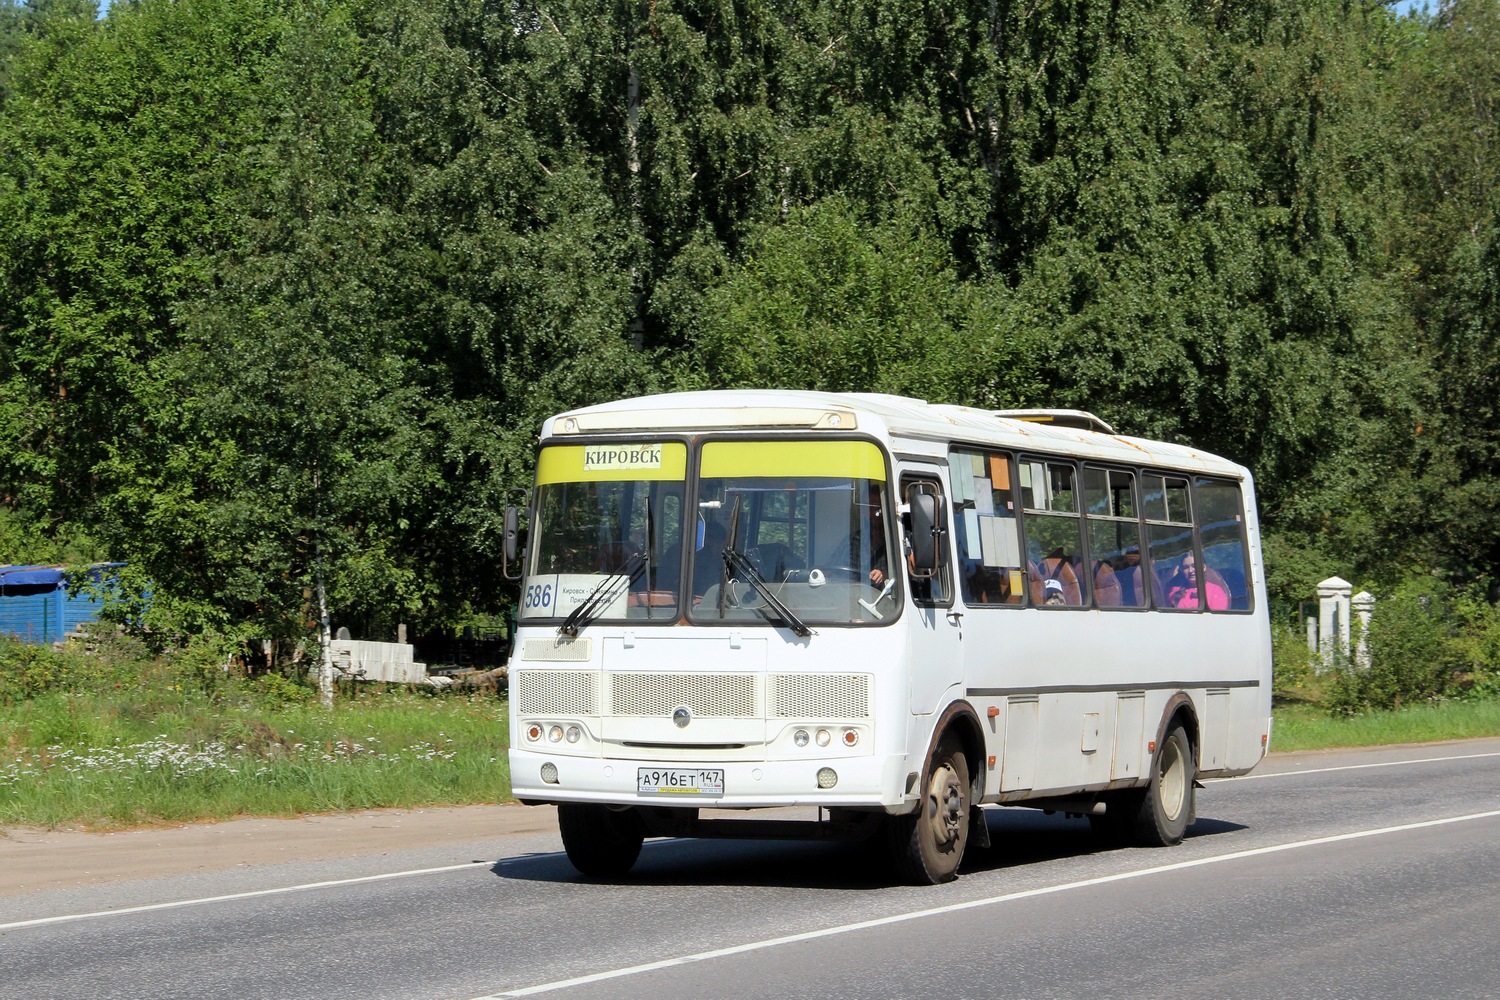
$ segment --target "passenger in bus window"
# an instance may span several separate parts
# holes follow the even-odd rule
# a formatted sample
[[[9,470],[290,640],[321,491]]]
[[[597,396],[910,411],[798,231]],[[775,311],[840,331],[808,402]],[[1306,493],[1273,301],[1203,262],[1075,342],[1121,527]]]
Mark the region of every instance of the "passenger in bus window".
[[[1120,604],[1129,607],[1143,607],[1146,603],[1144,594],[1141,588],[1142,578],[1140,551],[1138,546],[1131,545],[1121,554],[1119,563],[1116,567],[1115,577],[1120,587]]]
[[[1095,560],[1095,602],[1102,607],[1119,607],[1122,603],[1122,589],[1121,584],[1113,567],[1105,560]]]
[[[1055,549],[1040,561],[1039,568],[1043,579],[1057,582],[1061,588],[1065,604],[1072,607],[1082,606],[1082,592],[1077,575],[1071,561],[1062,549]],[[1045,588],[1041,600],[1047,604]]]
[[[871,567],[868,573],[868,580],[874,587],[884,587],[889,571],[886,549],[886,535],[882,513],[883,504],[879,487],[872,482],[869,491],[869,501],[871,508]]]
[[[1058,579],[1048,578],[1043,585],[1043,604],[1051,606],[1064,606],[1066,602],[1063,584]]]
[[[1210,578],[1200,580],[1194,554],[1190,551],[1183,556],[1177,572],[1166,584],[1166,600],[1170,607],[1188,609],[1199,608],[1203,597],[1207,597],[1207,605],[1210,610],[1226,610],[1229,605],[1228,591],[1222,584]]]

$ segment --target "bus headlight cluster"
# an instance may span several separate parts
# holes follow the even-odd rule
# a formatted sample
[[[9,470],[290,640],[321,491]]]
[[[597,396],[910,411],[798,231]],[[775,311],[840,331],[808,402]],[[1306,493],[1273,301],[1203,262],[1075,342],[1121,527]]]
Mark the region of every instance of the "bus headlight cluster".
[[[581,739],[583,734],[581,727],[576,724],[565,726],[558,724],[547,725],[533,722],[526,726],[525,735],[527,741],[533,743],[541,742],[544,738],[547,742],[555,744],[565,741],[570,744],[577,744]]]
[[[801,748],[807,747],[810,742],[815,743],[820,748],[825,748],[830,746],[834,738],[834,732],[827,728],[819,728],[813,734],[806,729],[798,729],[793,732],[793,741],[796,747]],[[847,749],[857,747],[861,739],[859,731],[853,728],[842,729],[840,740]]]

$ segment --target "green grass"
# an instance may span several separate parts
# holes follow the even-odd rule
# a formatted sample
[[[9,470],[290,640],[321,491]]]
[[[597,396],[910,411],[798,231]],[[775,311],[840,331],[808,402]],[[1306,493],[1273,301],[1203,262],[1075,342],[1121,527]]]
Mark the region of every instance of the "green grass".
[[[509,796],[504,699],[493,693],[425,695],[393,690],[345,692],[331,713],[308,701],[285,702],[285,687],[271,697],[249,682],[220,682],[212,692],[172,684],[154,692],[50,692],[0,708],[0,824],[107,829],[250,816],[280,816],[367,808],[473,804],[505,801]]]
[[[1382,711],[1341,718],[1330,717],[1325,709],[1304,702],[1279,705],[1273,710],[1272,751],[1282,751],[1371,746],[1500,736],[1500,700],[1431,703],[1392,711]]]

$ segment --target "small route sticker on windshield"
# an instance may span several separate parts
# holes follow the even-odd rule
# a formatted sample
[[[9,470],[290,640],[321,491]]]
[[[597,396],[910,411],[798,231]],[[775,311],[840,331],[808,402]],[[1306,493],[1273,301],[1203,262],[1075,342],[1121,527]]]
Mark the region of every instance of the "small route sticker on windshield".
[[[612,471],[627,470],[662,469],[662,450],[661,444],[630,444],[626,445],[593,445],[584,447],[583,464],[584,471],[608,470]]]

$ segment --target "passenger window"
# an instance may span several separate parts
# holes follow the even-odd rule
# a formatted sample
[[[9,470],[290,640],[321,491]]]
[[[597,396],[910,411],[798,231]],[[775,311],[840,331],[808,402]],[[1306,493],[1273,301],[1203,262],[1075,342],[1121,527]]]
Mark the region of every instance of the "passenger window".
[[[1089,583],[1092,573],[1081,566],[1081,520],[1078,514],[1075,467],[1067,462],[1028,459],[1020,465],[1020,486],[1025,505],[1024,521],[1031,601],[1034,606],[1082,607],[1089,599]]]
[[[1249,611],[1252,605],[1249,584],[1248,551],[1241,491],[1238,484],[1201,478],[1193,481],[1203,562],[1202,574],[1206,605],[1210,611]]]
[[[1166,610],[1200,610],[1203,598],[1194,544],[1193,520],[1188,500],[1188,485],[1185,477],[1145,473],[1141,478],[1146,489],[1143,504],[1146,513],[1153,605]]]
[[[1146,608],[1149,586],[1142,565],[1134,473],[1123,470],[1086,467],[1084,471],[1084,494],[1090,557],[1092,565],[1096,606],[1103,608]]]
[[[1013,460],[1009,454],[956,448],[950,455],[949,462],[953,515],[953,530],[957,551],[957,574],[964,601],[971,606],[1019,604],[1024,603],[1024,582],[1015,499]]]

